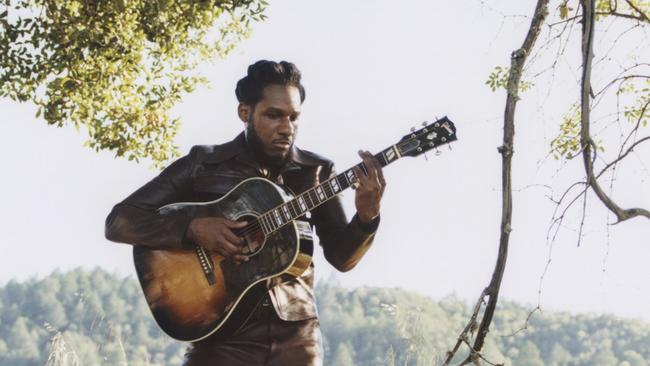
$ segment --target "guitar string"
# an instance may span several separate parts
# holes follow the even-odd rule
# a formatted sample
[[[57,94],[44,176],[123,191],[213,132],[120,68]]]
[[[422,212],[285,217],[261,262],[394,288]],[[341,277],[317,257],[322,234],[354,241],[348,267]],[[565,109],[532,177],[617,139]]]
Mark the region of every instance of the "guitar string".
[[[339,187],[342,186],[337,175],[329,179],[325,182],[302,193],[293,199],[289,201],[279,205],[263,214],[255,218],[256,219],[240,230],[235,232],[238,236],[242,236],[252,234],[256,234],[260,231],[264,232],[262,221],[264,216],[275,210],[280,210],[284,205],[292,216],[296,218],[281,223],[277,228],[272,227],[275,225],[272,218],[268,218],[272,224],[270,225],[272,230],[267,234],[271,234],[303,214],[303,211],[298,212],[293,208],[294,204],[298,206],[298,210],[301,210],[300,205],[295,203],[299,197],[307,195],[313,205],[315,200],[317,204],[313,206],[316,207],[332,198],[337,194],[331,186],[331,181],[335,180]],[[318,187],[322,187],[325,193],[326,199],[322,200],[318,198],[318,193],[316,192]],[[349,186],[340,190],[339,193],[348,188]],[[385,165],[386,163],[384,158],[380,155]],[[317,199],[312,198],[312,193],[315,198]],[[344,176],[345,173],[339,174]],[[364,163],[360,163],[357,165],[361,165]]]
[[[279,205],[263,214],[257,217],[250,223],[241,230],[235,232],[238,236],[242,236],[252,234],[256,234],[260,231],[264,232],[262,221],[264,219],[262,216],[266,215],[270,212],[277,210],[284,206],[286,206],[292,216],[298,217],[302,212],[291,212],[297,210],[292,208],[291,208],[298,197],[313,194],[317,197],[316,189],[322,186],[326,194],[327,198],[321,202],[321,201],[317,199],[318,204],[323,203],[332,198],[336,195],[329,182],[336,179],[338,184],[340,184],[337,178],[332,178],[321,184],[304,192],[297,197],[289,201]],[[271,230],[270,234],[276,231],[280,228],[286,225],[291,221],[295,220],[295,218],[282,223],[276,228],[271,226]],[[310,196],[309,198],[312,203],[315,201]],[[269,220],[273,220],[270,217]]]
[[[292,208],[294,204],[298,206],[298,210],[301,210],[300,205],[295,203],[299,197],[306,195],[312,203],[317,202],[314,208],[334,197],[337,194],[332,187],[330,182],[335,180],[339,187],[343,185],[339,180],[339,176],[343,176],[347,179],[346,173],[350,168],[342,173],[302,193],[293,199],[289,201],[279,205],[263,214],[257,217],[250,223],[240,230],[234,232],[239,236],[243,236],[251,234],[256,234],[261,231],[264,233],[264,225],[262,221],[265,215],[269,215],[273,210],[279,210],[284,206],[294,218],[284,222],[281,221],[279,227],[274,227],[275,223],[272,217],[267,217],[271,231],[267,234],[271,234],[302,215],[303,211],[293,212],[297,210]],[[388,165],[390,162],[386,160],[382,151],[374,156],[380,160],[382,167]],[[321,201],[318,197],[317,188],[322,187],[325,192],[326,199]],[[358,165],[366,173],[367,169],[361,161]],[[339,193],[351,186],[347,181],[348,186],[340,190]],[[312,198],[312,193],[316,200]],[[283,216],[279,213],[280,217]]]
[[[251,234],[256,234],[260,231],[264,232],[261,221],[264,215],[268,215],[272,211],[277,210],[284,206],[288,207],[289,213],[297,218],[299,217],[298,213],[291,213],[296,210],[290,208],[299,196],[308,195],[313,205],[314,200],[311,196],[312,192],[315,197],[318,205],[314,205],[314,208],[334,197],[337,193],[333,189],[330,182],[336,180],[337,184],[341,186],[338,175],[302,193],[293,199],[289,201],[279,205],[263,214],[255,218],[255,220],[240,230],[235,233],[239,236],[243,236]],[[318,187],[322,187],[325,192],[326,199],[322,201],[318,198],[318,194],[316,191]],[[280,228],[286,225],[291,221],[295,220],[295,218],[282,223],[275,229],[272,224],[270,234],[276,231]],[[386,166],[389,162],[385,160],[384,155],[380,153],[374,156],[382,161],[382,166]],[[366,171],[368,170],[361,161],[357,166]],[[340,174],[340,175],[344,176],[349,169]],[[348,187],[340,190],[339,193],[351,186],[348,183]],[[273,223],[272,218],[268,219]]]

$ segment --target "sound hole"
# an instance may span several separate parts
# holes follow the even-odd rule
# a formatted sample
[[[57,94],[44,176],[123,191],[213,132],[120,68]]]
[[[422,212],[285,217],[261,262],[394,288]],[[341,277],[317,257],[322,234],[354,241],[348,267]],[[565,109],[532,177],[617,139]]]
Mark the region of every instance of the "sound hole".
[[[257,223],[257,217],[250,215],[239,217],[237,221],[246,221],[250,223],[247,226],[243,228],[241,232],[241,236],[244,240],[244,246],[242,251],[244,255],[252,256],[256,254],[261,251],[265,242],[265,236],[262,228]]]

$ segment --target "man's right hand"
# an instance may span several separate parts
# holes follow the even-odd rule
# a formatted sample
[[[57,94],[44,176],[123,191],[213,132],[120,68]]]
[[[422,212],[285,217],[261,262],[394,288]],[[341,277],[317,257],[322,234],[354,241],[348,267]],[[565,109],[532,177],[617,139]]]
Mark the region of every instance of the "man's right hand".
[[[231,230],[246,227],[247,222],[243,221],[234,221],[219,217],[201,217],[199,218],[194,218],[191,222],[188,229],[188,236],[194,243],[208,250],[216,252],[224,257],[233,261],[239,264],[248,261],[249,257],[243,254],[242,249],[245,241]]]

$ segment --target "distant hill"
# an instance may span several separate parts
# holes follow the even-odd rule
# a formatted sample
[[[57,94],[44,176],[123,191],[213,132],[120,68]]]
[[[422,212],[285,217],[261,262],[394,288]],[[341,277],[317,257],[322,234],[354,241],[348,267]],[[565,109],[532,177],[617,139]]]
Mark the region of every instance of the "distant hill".
[[[10,282],[0,289],[0,366],[20,366],[45,365],[50,356],[50,364],[85,365],[181,365],[185,345],[170,340],[157,328],[150,315],[135,279],[118,277],[100,269],[89,271],[79,269],[65,273],[55,272],[43,279],[34,279],[23,282]],[[467,319],[468,305],[458,299],[448,298],[438,301],[401,289],[369,288],[348,289],[332,283],[320,283],[316,288],[323,331],[327,365],[341,366],[360,365],[437,365],[453,343]],[[565,313],[534,313],[525,330],[518,331],[523,326],[529,309],[515,303],[505,302],[499,307],[486,347],[486,356],[492,361],[519,366],[542,365],[637,366],[650,365],[650,324],[608,316],[580,315]]]

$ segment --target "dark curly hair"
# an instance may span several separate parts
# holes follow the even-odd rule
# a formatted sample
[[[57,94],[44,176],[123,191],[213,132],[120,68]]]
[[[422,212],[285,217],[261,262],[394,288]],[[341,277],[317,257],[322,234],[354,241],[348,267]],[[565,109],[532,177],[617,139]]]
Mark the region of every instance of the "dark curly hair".
[[[236,87],[235,92],[237,99],[241,103],[252,105],[256,105],[262,98],[263,89],[268,85],[276,84],[277,85],[289,85],[297,87],[300,93],[301,103],[305,100],[305,90],[301,82],[301,74],[298,68],[293,63],[285,61],[277,62],[265,60],[260,60],[249,66],[247,72],[247,76],[239,80]]]

